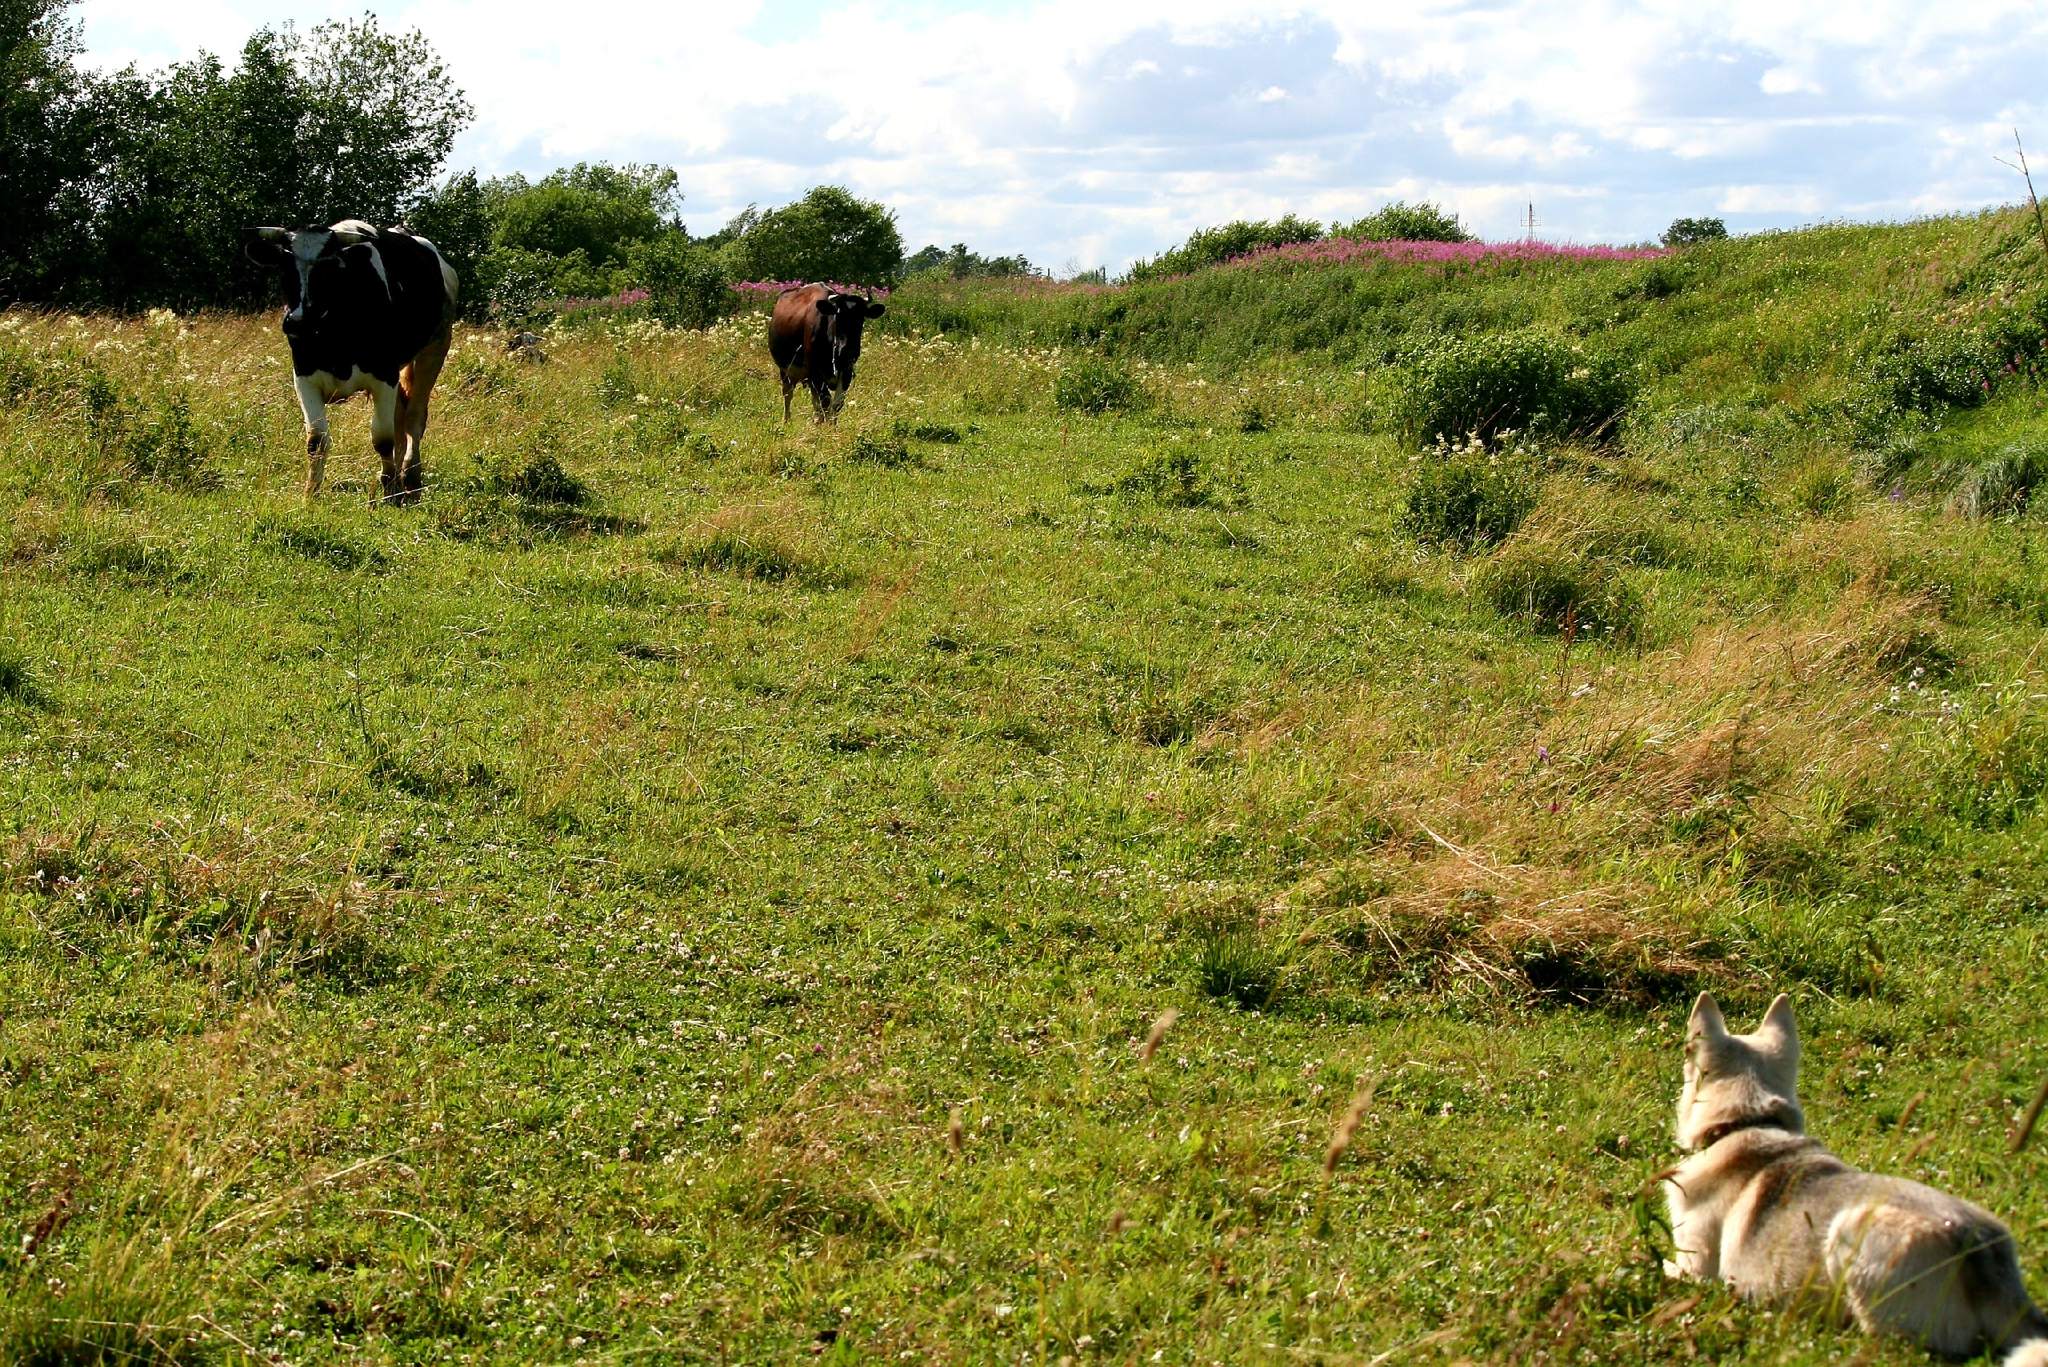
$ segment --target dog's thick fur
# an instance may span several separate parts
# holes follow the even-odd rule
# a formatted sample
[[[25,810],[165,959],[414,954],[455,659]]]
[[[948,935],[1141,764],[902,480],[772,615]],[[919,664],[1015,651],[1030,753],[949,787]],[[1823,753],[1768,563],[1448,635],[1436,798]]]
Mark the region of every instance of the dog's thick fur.
[[[1691,1012],[1676,1123],[1677,1145],[1691,1155],[1665,1176],[1679,1274],[1725,1280],[1743,1297],[1778,1304],[1804,1302],[1855,1322],[1868,1332],[1903,1336],[1947,1357],[1967,1357],[1990,1349],[2008,1353],[2005,1367],[2048,1367],[2048,1317],[2035,1307],[2024,1286],[2011,1235],[2000,1221],[1974,1205],[1916,1182],[1856,1171],[1806,1135],[1796,1091],[1800,1047],[1790,999],[1780,994],[1753,1034],[1731,1034],[1713,997],[1702,992]]]

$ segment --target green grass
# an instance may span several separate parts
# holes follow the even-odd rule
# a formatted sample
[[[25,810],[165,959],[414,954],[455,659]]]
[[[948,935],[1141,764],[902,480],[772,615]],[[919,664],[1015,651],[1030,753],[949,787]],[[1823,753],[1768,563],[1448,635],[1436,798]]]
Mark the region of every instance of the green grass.
[[[297,415],[271,323],[0,316],[5,653],[0,662],[0,1213],[0,1359],[25,1361],[566,1362],[932,1359],[1838,1361],[1842,1332],[1661,1281],[1646,1187],[1667,1163],[1685,1004],[1707,985],[1737,1014],[1790,989],[1803,1015],[1810,1124],[1850,1160],[1939,1182],[2011,1220],[2036,1291],[2048,1291],[2042,1146],[2009,1155],[2006,1133],[2048,1069],[2046,520],[2030,502],[1972,520],[1947,511],[1955,478],[2048,427],[2041,389],[2016,373],[1975,406],[1873,411],[1839,320],[1940,295],[1964,327],[2012,289],[1999,220],[1950,220],[1739,241],[1663,265],[1683,278],[1616,300],[1639,268],[1402,284],[1404,326],[1564,327],[1551,303],[1606,298],[1654,373],[1610,443],[1530,449],[1537,505],[1497,546],[1432,548],[1399,530],[1419,458],[1377,421],[1396,373],[1347,357],[1165,357],[1108,339],[1144,401],[1098,415],[1055,401],[1066,363],[992,286],[975,337],[873,336],[840,425],[783,424],[757,329],[562,331],[543,366],[497,366],[498,338],[466,333],[436,404],[421,507],[377,510],[363,415],[340,409],[327,495],[301,503]],[[85,366],[108,412],[179,414],[177,480],[145,477],[86,421]],[[1531,619],[1514,565],[1626,611],[1624,632]],[[1364,1093],[1356,1134],[1326,1178],[1331,1134]]]

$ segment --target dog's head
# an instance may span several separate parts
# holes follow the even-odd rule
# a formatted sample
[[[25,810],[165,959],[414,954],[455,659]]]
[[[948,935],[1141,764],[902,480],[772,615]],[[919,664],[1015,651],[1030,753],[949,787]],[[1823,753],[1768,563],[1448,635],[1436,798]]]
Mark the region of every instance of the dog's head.
[[[1688,1024],[1683,1084],[1677,1107],[1676,1140],[1682,1151],[1699,1149],[1735,1128],[1765,1123],[1797,1132],[1803,1130],[1803,1115],[1796,1096],[1800,1048],[1791,1001],[1783,993],[1775,999],[1754,1032],[1746,1035],[1731,1034],[1712,995],[1702,992],[1694,1004]]]

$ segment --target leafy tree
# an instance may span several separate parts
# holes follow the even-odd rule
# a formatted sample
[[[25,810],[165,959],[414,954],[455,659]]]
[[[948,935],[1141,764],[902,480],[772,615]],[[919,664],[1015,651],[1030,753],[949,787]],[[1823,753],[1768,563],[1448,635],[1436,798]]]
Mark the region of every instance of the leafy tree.
[[[1661,237],[1661,241],[1666,247],[1677,248],[1728,238],[1728,233],[1724,221],[1714,217],[1682,217],[1674,220]]]
[[[1474,240],[1472,234],[1465,231],[1455,215],[1445,212],[1437,203],[1425,201],[1412,204],[1395,200],[1375,212],[1349,224],[1332,226],[1331,237],[1379,241],[1418,241],[1463,242]]]
[[[327,22],[314,27],[304,43],[285,37],[298,68],[304,111],[297,132],[314,220],[325,221],[353,215],[382,224],[398,221],[445,163],[456,135],[469,123],[473,109],[421,33],[385,34],[371,15],[351,22]]]
[[[48,255],[61,247],[65,220],[58,203],[67,186],[81,178],[88,165],[88,131],[84,124],[83,83],[72,65],[79,48],[78,27],[63,16],[69,0],[0,0],[0,305],[31,295],[49,266]]]
[[[1135,282],[1185,274],[1265,247],[1315,241],[1323,236],[1320,222],[1301,219],[1290,213],[1274,221],[1239,220],[1195,232],[1180,246],[1150,260],[1134,263],[1126,278]]]
[[[877,285],[893,283],[900,276],[904,251],[893,213],[877,202],[860,199],[839,186],[819,186],[795,203],[759,215],[728,248],[737,277],[760,280],[820,280]]]
[[[105,76],[76,70],[76,34],[62,22],[62,0],[0,0],[0,253],[0,294],[114,307],[246,303],[268,292],[269,282],[241,263],[236,233],[251,222],[296,223],[355,216],[393,223],[421,196],[469,115],[469,106],[419,34],[386,35],[372,18],[317,27],[303,38],[292,28],[260,30],[249,38],[232,69],[210,53],[151,74],[132,67]]]
[[[902,270],[906,276],[924,273],[942,274],[954,279],[973,278],[1001,278],[1041,274],[1023,255],[987,257],[972,251],[963,243],[956,243],[948,250],[930,244],[905,259]]]
[[[421,196],[406,217],[407,226],[431,240],[457,272],[462,281],[462,301],[465,314],[475,320],[483,317],[489,291],[478,288],[480,264],[492,248],[497,215],[505,194],[502,181],[481,181],[473,170],[453,175]]]
[[[678,179],[673,169],[651,165],[581,163],[556,171],[530,186],[516,177],[503,182],[493,236],[495,245],[567,258],[578,250],[596,267],[623,265],[633,247],[680,229]]]

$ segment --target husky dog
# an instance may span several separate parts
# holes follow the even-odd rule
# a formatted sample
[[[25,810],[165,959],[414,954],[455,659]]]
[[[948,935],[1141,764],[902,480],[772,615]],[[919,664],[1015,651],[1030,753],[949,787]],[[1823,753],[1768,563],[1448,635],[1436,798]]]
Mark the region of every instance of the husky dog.
[[[2048,1317],[2033,1304],[2024,1286],[2010,1232],[1993,1215],[1968,1202],[1909,1180],[1864,1173],[1842,1162],[1806,1134],[1796,1091],[1800,1047],[1790,998],[1778,995],[1753,1034],[1731,1034],[1713,997],[1702,992],[1691,1011],[1676,1122],[1676,1143],[1691,1155],[1665,1175],[1678,1274],[1725,1280],[1743,1297],[1769,1303],[1811,1303],[1870,1332],[1908,1337],[1937,1353],[1960,1359],[1989,1350],[2008,1352],[2005,1367],[2048,1367]]]

